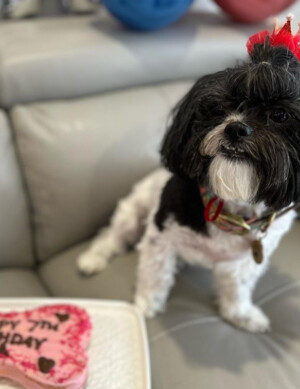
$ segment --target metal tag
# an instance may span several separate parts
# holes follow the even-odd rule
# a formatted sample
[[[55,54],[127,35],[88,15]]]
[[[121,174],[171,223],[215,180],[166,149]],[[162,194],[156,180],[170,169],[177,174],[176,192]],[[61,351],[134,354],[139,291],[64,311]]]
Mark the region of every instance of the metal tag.
[[[252,243],[252,254],[254,259],[257,264],[261,264],[263,261],[263,246],[261,240],[254,240]]]

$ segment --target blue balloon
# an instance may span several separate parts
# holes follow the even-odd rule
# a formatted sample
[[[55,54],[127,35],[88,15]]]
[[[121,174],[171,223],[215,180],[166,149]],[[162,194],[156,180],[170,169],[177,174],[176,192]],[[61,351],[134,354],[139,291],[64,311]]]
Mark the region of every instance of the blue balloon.
[[[102,0],[102,4],[104,4],[111,13],[113,15],[120,21],[128,27],[139,30],[147,30],[158,29],[174,22],[182,16],[187,10],[193,1],[194,0]]]

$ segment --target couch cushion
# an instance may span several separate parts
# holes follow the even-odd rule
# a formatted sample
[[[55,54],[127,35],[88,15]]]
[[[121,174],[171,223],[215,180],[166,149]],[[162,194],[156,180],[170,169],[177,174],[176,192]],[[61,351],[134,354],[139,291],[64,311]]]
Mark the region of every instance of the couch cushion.
[[[7,119],[3,111],[0,111],[0,207],[0,266],[24,266],[32,264],[33,256],[31,246],[31,239],[29,218],[28,211],[28,207],[25,198],[24,189],[17,162],[11,133]]]
[[[268,388],[297,388],[300,381],[299,359],[300,355],[300,274],[299,251],[300,222],[296,222],[292,230],[285,238],[273,257],[273,265],[260,282],[255,293],[255,301],[262,306],[272,320],[272,332],[268,334],[249,334],[234,328],[220,319],[213,303],[215,294],[210,271],[188,267],[180,273],[169,301],[166,313],[148,322],[153,374],[153,389],[185,388],[190,389],[197,387],[216,389],[227,387],[238,389],[242,387],[247,389]],[[133,296],[137,259],[135,255],[131,254],[115,259],[104,272],[88,278],[78,275],[75,262],[78,255],[86,248],[86,244],[81,244],[55,257],[41,266],[39,272],[41,278],[53,295],[58,296],[122,299],[131,301]]]
[[[227,17],[219,13],[196,13],[192,11],[175,24],[165,29],[145,34],[128,30],[103,11],[98,16],[39,19],[27,21],[4,23],[0,24],[0,105],[9,107],[19,103],[84,96],[122,87],[185,78],[195,78],[208,72],[213,72],[234,64],[238,58],[246,57],[245,45],[248,35],[257,30],[257,26],[241,26],[228,21]]]
[[[259,283],[254,295],[255,302],[262,307],[271,320],[272,331],[267,334],[252,334],[237,330],[219,318],[212,303],[214,294],[213,289],[205,304],[206,314],[203,315],[203,298],[211,286],[210,273],[200,279],[200,271],[190,268],[180,276],[180,281],[184,283],[185,289],[175,287],[174,296],[170,301],[167,313],[147,322],[150,335],[150,346],[152,358],[153,389],[176,388],[195,388],[195,382],[201,387],[213,389],[229,388],[240,389],[272,388],[277,389],[287,388],[292,389],[297,388],[300,381],[299,361],[300,357],[300,280],[299,245],[300,223],[297,222],[292,230],[284,239],[272,258],[272,265],[266,274]]]
[[[67,250],[47,261],[39,267],[38,272],[41,279],[53,296],[58,297],[98,298],[105,299],[125,300],[128,301],[132,300],[134,289],[135,272],[137,260],[135,253],[129,253],[112,261],[110,265],[104,272],[91,277],[87,277],[80,274],[77,270],[75,261],[78,256],[83,250],[87,248],[88,243],[82,243]]]
[[[49,295],[39,279],[35,271],[27,269],[2,269],[0,272],[0,298],[9,297],[43,297]]]
[[[28,106],[19,106],[13,110],[12,116],[20,158],[32,200],[37,249],[40,258],[45,258],[93,234],[100,224],[104,222],[119,198],[127,193],[134,182],[157,165],[159,144],[166,125],[166,121],[174,99],[179,99],[191,84],[184,83],[173,86],[160,86],[136,89],[80,100],[39,104]]]

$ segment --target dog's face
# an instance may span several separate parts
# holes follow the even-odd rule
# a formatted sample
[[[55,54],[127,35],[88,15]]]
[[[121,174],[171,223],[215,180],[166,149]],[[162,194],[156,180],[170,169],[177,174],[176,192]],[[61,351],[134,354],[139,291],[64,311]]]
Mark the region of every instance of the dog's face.
[[[296,58],[284,47],[271,47],[267,43],[255,46],[249,62],[237,67],[203,77],[198,81],[180,103],[176,109],[174,119],[164,139],[161,152],[163,162],[173,173],[196,180],[210,187],[218,196],[226,200],[241,200],[254,203],[262,201],[274,209],[279,209],[291,203],[300,201],[300,65]]]

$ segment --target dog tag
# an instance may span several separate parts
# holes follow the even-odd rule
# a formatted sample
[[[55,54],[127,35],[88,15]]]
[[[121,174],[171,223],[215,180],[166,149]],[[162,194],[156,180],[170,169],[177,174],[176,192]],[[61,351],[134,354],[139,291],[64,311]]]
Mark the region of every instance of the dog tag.
[[[261,240],[254,240],[252,243],[252,254],[254,259],[257,264],[261,264],[263,261],[263,246]]]

